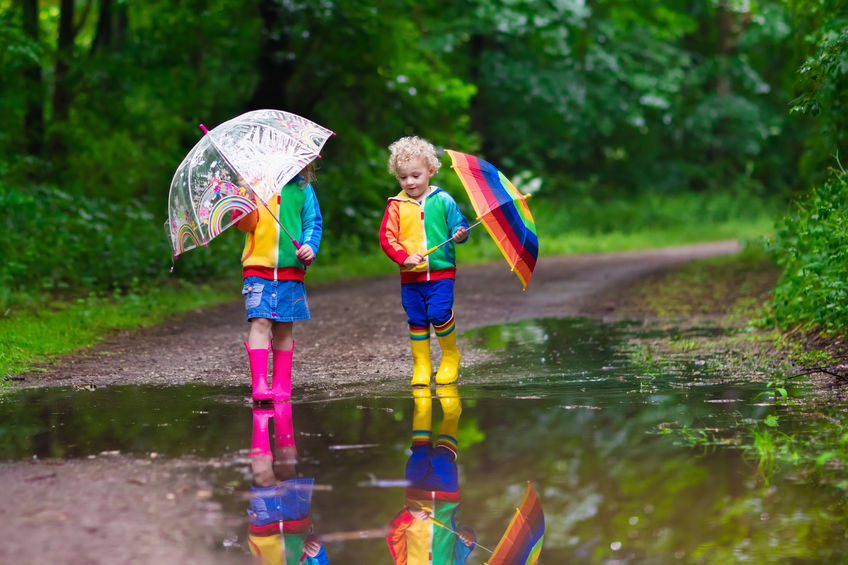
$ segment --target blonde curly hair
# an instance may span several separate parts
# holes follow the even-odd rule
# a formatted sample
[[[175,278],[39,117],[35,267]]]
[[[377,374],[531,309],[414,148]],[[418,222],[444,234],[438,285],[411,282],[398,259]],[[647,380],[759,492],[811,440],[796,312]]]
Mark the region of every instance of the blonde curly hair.
[[[417,159],[423,159],[425,163],[436,171],[440,168],[441,164],[434,145],[424,139],[417,136],[405,136],[392,143],[389,147],[390,153],[388,164],[388,171],[397,177],[398,168],[403,165]]]

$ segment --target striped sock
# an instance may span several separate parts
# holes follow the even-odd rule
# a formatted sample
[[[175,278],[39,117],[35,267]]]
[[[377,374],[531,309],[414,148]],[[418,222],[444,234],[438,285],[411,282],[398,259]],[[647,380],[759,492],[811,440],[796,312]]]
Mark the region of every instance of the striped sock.
[[[430,430],[413,430],[412,435],[412,444],[413,448],[418,446],[425,445],[429,445],[431,441],[432,434]]]
[[[410,340],[415,341],[424,341],[429,340],[430,336],[429,326],[423,327],[409,325],[409,334]]]
[[[455,322],[453,313],[452,312],[450,319],[442,325],[434,325],[435,334],[439,337],[444,337],[448,335],[455,330]]]
[[[435,445],[438,447],[444,447],[452,451],[456,455],[458,452],[458,444],[457,439],[449,435],[441,434],[438,437]]]

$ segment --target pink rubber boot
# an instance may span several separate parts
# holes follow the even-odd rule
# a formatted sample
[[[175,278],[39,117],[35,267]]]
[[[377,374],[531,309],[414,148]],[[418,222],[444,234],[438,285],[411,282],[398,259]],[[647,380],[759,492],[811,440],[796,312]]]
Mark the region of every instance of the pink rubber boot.
[[[252,398],[254,402],[271,400],[275,397],[268,386],[267,377],[267,373],[268,359],[270,347],[265,349],[251,349],[246,342],[244,344],[248,354],[252,381]]]
[[[286,402],[290,400],[291,396],[291,382],[292,364],[294,345],[293,341],[292,349],[288,351],[273,349],[273,359],[272,388],[271,392],[275,402]]]

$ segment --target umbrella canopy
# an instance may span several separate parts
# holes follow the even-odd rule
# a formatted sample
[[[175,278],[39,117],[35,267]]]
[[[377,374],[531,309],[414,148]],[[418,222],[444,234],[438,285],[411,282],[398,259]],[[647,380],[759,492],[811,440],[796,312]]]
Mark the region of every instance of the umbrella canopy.
[[[459,177],[480,220],[494,240],[510,266],[526,289],[535,267],[538,255],[538,240],[535,223],[526,201],[527,195],[521,194],[507,178],[496,168],[486,161],[475,156],[451,150],[446,150],[452,161],[452,168]]]
[[[321,149],[333,132],[309,120],[288,112],[277,110],[258,110],[248,112],[221,124],[205,134],[185,157],[177,169],[172,180],[169,195],[169,216],[167,229],[175,256],[200,245],[205,245],[225,229],[256,208],[255,195],[262,204],[266,202],[313,160],[318,157]]]
[[[532,565],[537,563],[542,547],[545,527],[544,516],[540,502],[532,485],[528,482],[524,497],[513,518],[486,565]]]

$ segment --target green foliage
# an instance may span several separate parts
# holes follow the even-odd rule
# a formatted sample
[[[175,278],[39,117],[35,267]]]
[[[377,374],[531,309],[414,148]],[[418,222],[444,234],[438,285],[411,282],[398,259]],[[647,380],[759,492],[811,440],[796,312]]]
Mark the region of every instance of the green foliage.
[[[780,467],[795,469],[797,473],[811,476],[816,481],[825,484],[832,484],[844,492],[848,487],[844,476],[848,457],[848,433],[844,419],[840,413],[828,415],[831,410],[829,406],[813,407],[801,402],[789,401],[785,389],[780,389],[783,396],[781,407],[785,415],[769,414],[751,432],[750,438],[741,447],[755,464],[763,480],[768,484]],[[780,429],[790,427],[783,423],[784,419],[788,421],[796,420],[791,434]]]
[[[793,207],[793,211],[784,218],[770,247],[783,271],[782,275],[773,293],[773,311],[769,320],[782,328],[789,329],[797,326],[843,332],[848,326],[848,244],[848,173],[835,172],[826,182],[798,200]]]
[[[14,210],[0,226],[0,238],[11,245],[8,264],[0,266],[3,305],[24,287],[88,291],[127,287],[132,278],[157,281],[165,276],[169,252],[161,235],[171,175],[200,135],[197,124],[215,125],[258,104],[284,108],[312,118],[338,133],[326,146],[316,185],[325,218],[324,263],[351,252],[372,255],[386,198],[398,190],[386,169],[387,145],[397,138],[415,132],[439,145],[484,155],[512,178],[531,176],[543,182],[534,204],[545,253],[597,250],[602,235],[607,249],[651,245],[644,226],[661,226],[650,238],[663,243],[740,235],[740,223],[758,228],[770,205],[759,199],[798,187],[798,153],[807,132],[785,114],[799,62],[812,55],[791,40],[792,23],[805,30],[820,53],[808,89],[818,108],[832,107],[830,127],[836,132],[842,54],[841,13],[833,0],[818,0],[808,16],[796,4],[773,0],[758,3],[610,1],[586,4],[499,0],[421,3],[412,0],[247,2],[229,0],[157,2],[113,4],[122,17],[109,42],[98,42],[98,10],[75,11],[76,34],[68,56],[60,61],[56,45],[61,6],[42,3],[37,37],[26,32],[21,2],[0,2],[0,176],[4,200]],[[176,262],[177,277],[228,276],[238,270],[239,235],[227,233],[208,250],[193,251]],[[38,133],[32,116],[45,120],[39,151],[20,141]],[[57,91],[70,101],[67,117],[53,106]],[[465,248],[491,259],[490,247],[475,241]],[[67,80],[57,82],[57,64],[68,65]],[[451,184],[447,166],[436,181]],[[829,154],[834,147],[820,146],[815,155]]]
[[[110,294],[91,293],[85,297],[64,301],[53,299],[49,300],[50,308],[36,307],[11,312],[7,310],[0,318],[0,375],[14,374],[31,369],[34,363],[48,361],[56,356],[88,347],[98,342],[110,332],[125,329],[134,329],[160,323],[168,317],[197,308],[232,300],[240,289],[239,280],[234,280],[230,286],[220,283],[214,286],[175,281],[148,288],[133,286],[124,291]]]
[[[141,280],[160,280],[168,277],[171,252],[162,223],[140,203],[119,204],[104,197],[92,198],[74,196],[54,188],[39,186],[25,193],[0,184],[0,207],[5,211],[0,226],[0,246],[5,252],[0,266],[0,312],[22,301],[21,295],[36,297],[43,293],[49,295],[131,288]],[[180,274],[192,279],[199,273],[210,276],[227,272],[238,273],[241,239],[230,233],[216,241],[215,251],[199,250],[176,262]]]
[[[824,182],[834,154],[844,154],[848,148],[848,104],[845,94],[848,84],[848,6],[837,0],[790,1],[796,26],[800,33],[796,34],[799,50],[803,56],[803,62],[799,64],[797,87],[798,96],[792,103],[792,112],[809,116],[816,126],[807,138],[802,163],[802,170],[806,177],[817,184]]]
[[[679,191],[727,188],[743,180],[749,187],[777,194],[798,185],[794,169],[785,159],[793,150],[788,141],[798,133],[788,126],[785,108],[788,83],[774,65],[785,65],[790,56],[788,44],[789,29],[781,2],[764,2],[755,7],[717,3],[699,4],[697,9],[687,2],[644,3],[620,2],[555,5],[518,1],[478,3],[472,17],[447,18],[443,25],[478,87],[478,95],[472,100],[472,123],[481,137],[483,153],[509,170],[526,168],[545,175],[564,170],[581,181],[594,177],[615,185],[618,192]],[[719,52],[716,44],[727,44],[727,50]]]

